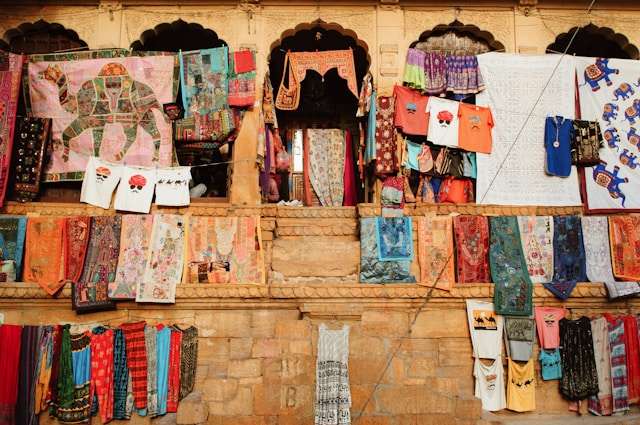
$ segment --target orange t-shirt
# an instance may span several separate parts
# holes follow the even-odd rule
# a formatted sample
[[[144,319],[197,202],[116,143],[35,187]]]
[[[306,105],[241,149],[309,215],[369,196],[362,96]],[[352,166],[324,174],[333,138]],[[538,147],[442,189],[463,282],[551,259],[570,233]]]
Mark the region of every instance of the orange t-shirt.
[[[459,148],[472,152],[491,153],[492,147],[492,129],[494,124],[490,108],[462,103],[460,103],[458,112],[459,122]]]
[[[404,134],[423,136],[427,136],[428,118],[426,108],[428,100],[428,96],[423,95],[419,92],[410,88],[396,85],[394,89],[395,102],[394,121],[395,126],[401,129]]]

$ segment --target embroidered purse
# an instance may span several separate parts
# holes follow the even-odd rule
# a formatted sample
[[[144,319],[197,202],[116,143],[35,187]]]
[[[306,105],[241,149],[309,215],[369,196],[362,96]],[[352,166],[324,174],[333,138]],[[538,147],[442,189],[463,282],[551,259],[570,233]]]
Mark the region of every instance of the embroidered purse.
[[[571,156],[573,165],[584,166],[594,166],[600,163],[599,150],[604,146],[603,139],[599,123],[580,120],[573,120],[573,138],[571,144]]]
[[[275,103],[276,108],[282,110],[295,110],[298,108],[300,99],[300,86],[296,80],[292,69],[291,68],[290,53],[287,51],[285,58],[282,77],[276,98]],[[285,87],[284,83],[287,73],[289,74],[288,81],[288,87]]]

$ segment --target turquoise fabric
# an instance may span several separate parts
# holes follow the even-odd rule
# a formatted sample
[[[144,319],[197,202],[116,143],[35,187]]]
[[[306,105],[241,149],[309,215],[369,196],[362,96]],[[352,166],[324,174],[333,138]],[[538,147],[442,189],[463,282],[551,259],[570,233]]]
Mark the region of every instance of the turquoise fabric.
[[[368,164],[376,158],[376,140],[375,136],[376,124],[376,117],[377,113],[376,104],[376,92],[377,91],[373,90],[371,95],[370,110],[368,118],[367,131],[364,159],[366,164]]]
[[[561,361],[560,352],[558,348],[551,350],[541,350],[539,355],[539,359],[541,366],[541,373],[543,380],[559,380],[562,376]]]
[[[199,115],[205,115],[209,113],[223,109],[227,104],[228,87],[227,80],[229,70],[228,47],[223,47],[186,52],[179,52],[181,90],[185,117],[193,116],[193,109],[197,107]],[[204,109],[204,105],[209,106]]]
[[[16,280],[20,282],[22,271],[22,262],[26,232],[26,226],[27,218],[24,216],[2,216],[0,219],[0,259],[5,260],[11,260],[15,261],[16,267]]]
[[[168,375],[169,359],[170,343],[171,329],[165,326],[160,330],[158,330],[156,338],[157,346],[157,402],[158,406],[157,411],[158,415],[164,415],[167,411],[168,385]]]
[[[419,171],[418,155],[419,155],[422,149],[422,144],[416,143],[406,140],[407,150],[407,160],[405,165],[406,167],[414,170]]]
[[[416,279],[410,272],[411,261],[379,261],[378,254],[376,231],[376,217],[367,217],[360,220],[361,255],[360,280],[363,283],[415,283]]]

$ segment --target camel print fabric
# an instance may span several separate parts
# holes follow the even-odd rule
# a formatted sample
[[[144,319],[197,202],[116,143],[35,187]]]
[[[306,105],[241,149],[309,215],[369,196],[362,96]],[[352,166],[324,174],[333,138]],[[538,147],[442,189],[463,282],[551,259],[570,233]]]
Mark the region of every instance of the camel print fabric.
[[[177,62],[176,56],[129,56],[125,51],[108,51],[38,56],[30,57],[28,68],[28,83],[29,103],[33,117],[52,118],[52,148],[51,158],[45,170],[44,181],[73,181],[82,179],[88,159],[92,155],[108,161],[136,166],[170,166],[172,162],[172,140],[171,125],[163,114],[162,104],[175,101],[174,74]]]

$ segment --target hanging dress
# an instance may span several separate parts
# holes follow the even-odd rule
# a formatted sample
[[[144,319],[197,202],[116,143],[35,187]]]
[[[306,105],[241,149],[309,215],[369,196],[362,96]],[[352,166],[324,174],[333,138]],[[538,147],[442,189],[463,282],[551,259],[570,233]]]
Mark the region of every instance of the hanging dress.
[[[316,367],[315,425],[346,425],[351,424],[350,410],[351,406],[351,399],[348,368],[349,348],[349,326],[345,325],[341,330],[330,330],[322,323],[319,327],[318,344],[318,351]]]

